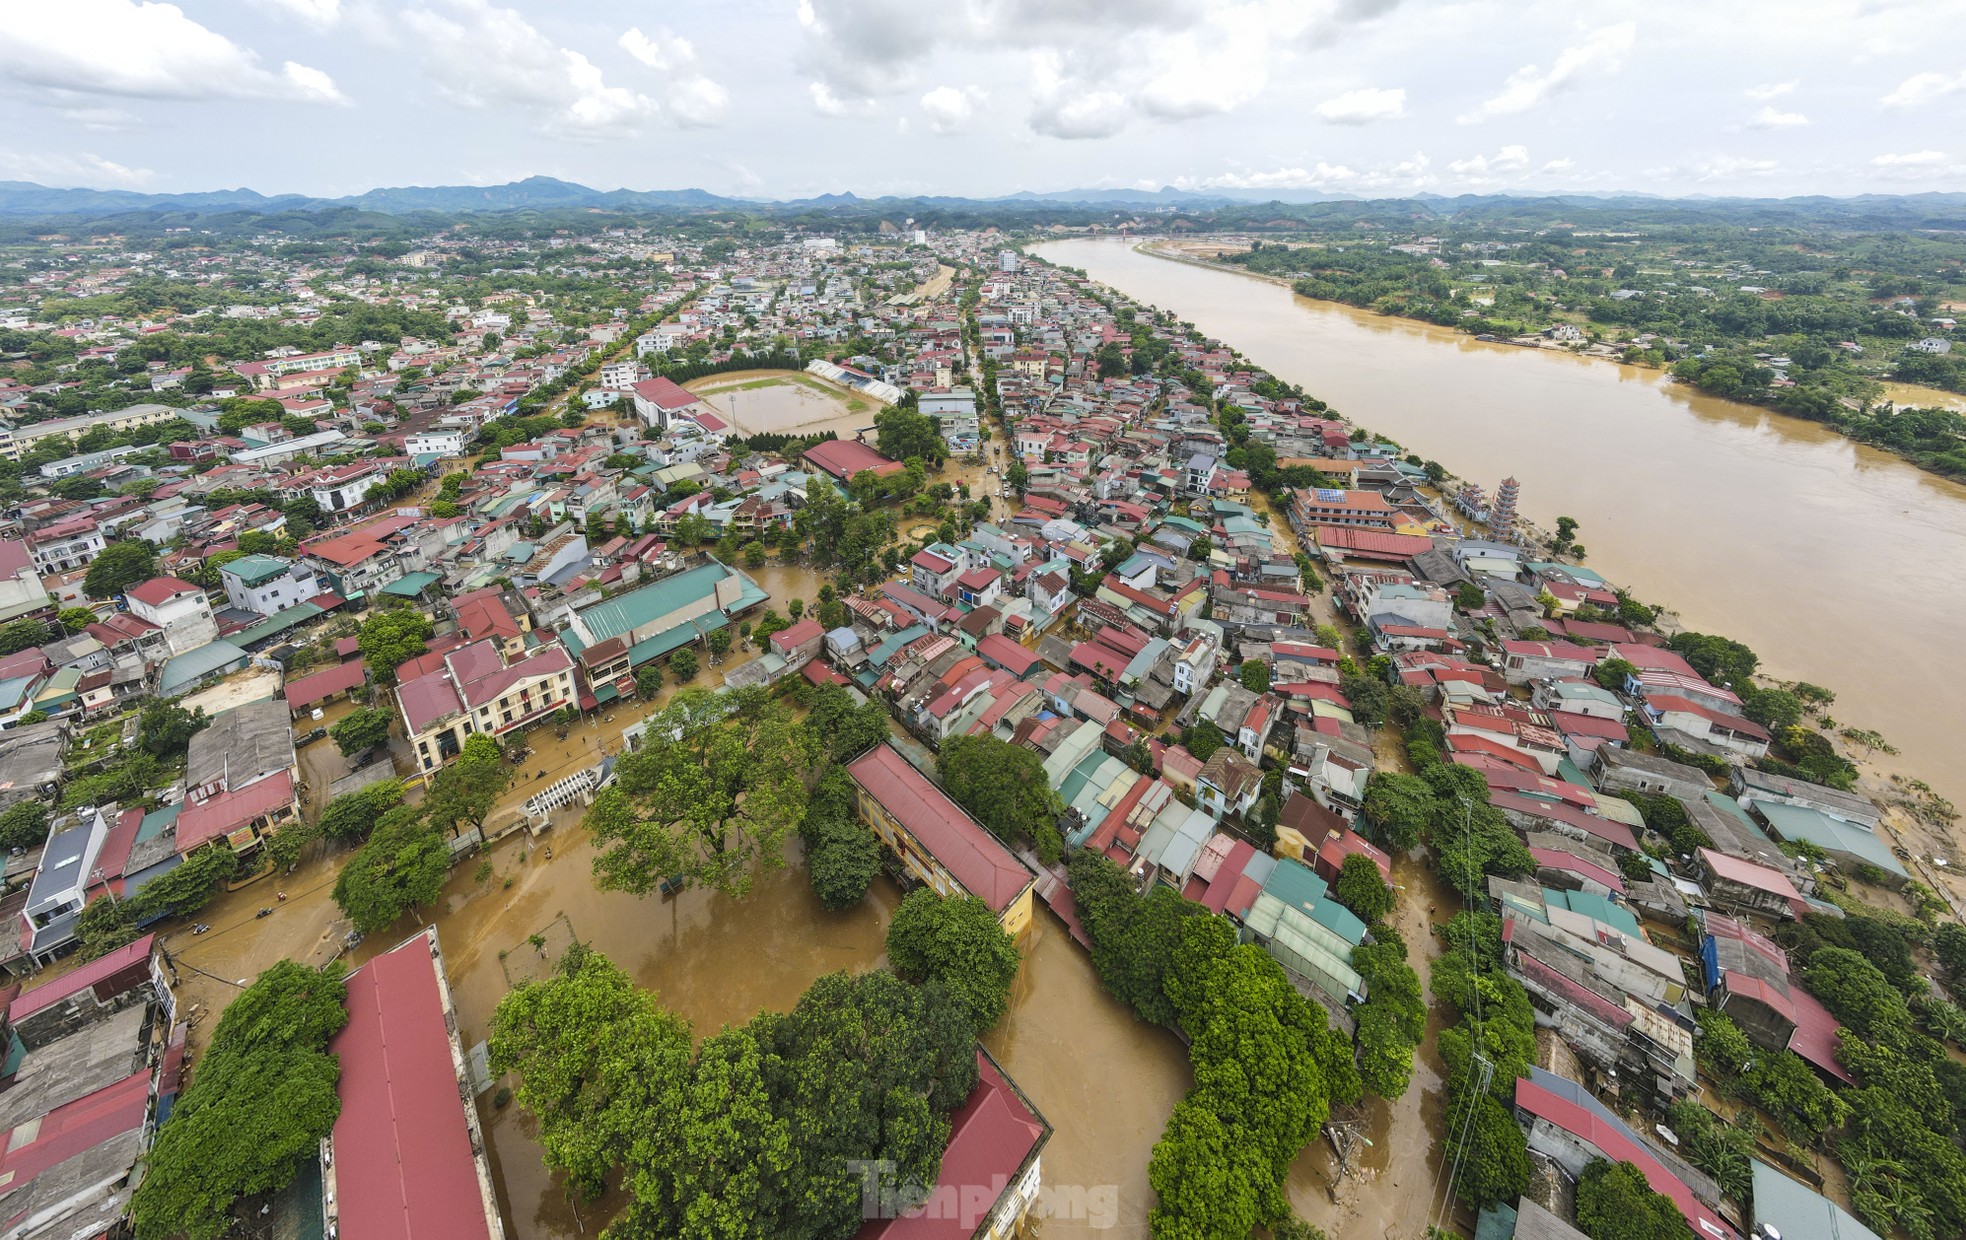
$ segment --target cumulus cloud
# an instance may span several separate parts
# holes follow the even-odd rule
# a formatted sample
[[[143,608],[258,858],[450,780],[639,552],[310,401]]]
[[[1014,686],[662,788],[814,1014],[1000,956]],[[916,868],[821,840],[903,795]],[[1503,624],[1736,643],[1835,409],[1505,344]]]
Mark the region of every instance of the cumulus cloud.
[[[1318,104],[1313,110],[1319,118],[1334,124],[1359,125],[1404,117],[1406,93],[1404,89],[1365,88],[1349,91]]]
[[[955,87],[944,85],[927,92],[921,97],[920,105],[931,132],[945,135],[961,132],[973,116],[976,106],[966,91]]]
[[[1881,154],[1871,159],[1872,175],[1894,181],[1928,181],[1936,179],[1955,180],[1966,175],[1966,160],[1956,159],[1947,152],[1929,149]]]
[[[444,96],[466,108],[515,108],[531,114],[542,131],[582,141],[631,136],[656,123],[695,125],[715,123],[728,99],[722,87],[694,74],[671,76],[668,93],[660,100],[633,88],[609,83],[603,70],[580,51],[556,46],[514,9],[493,6],[488,0],[449,0],[443,9],[419,8],[404,13],[403,20],[425,48],[425,67]],[[623,49],[645,64],[690,52],[686,42],[663,34],[651,38],[631,28],[619,41]]]
[[[1470,112],[1458,118],[1464,124],[1528,112],[1538,108],[1557,95],[1571,88],[1587,75],[1612,73],[1619,69],[1636,40],[1636,23],[1628,21],[1594,31],[1578,44],[1564,49],[1546,70],[1534,63],[1520,68],[1507,79],[1501,90]]]
[[[1911,76],[1879,101],[1884,107],[1896,109],[1908,109],[1927,105],[1966,89],[1966,70],[1955,74],[1924,72]]]
[[[657,28],[653,34],[646,34],[637,27],[630,27],[617,41],[620,47],[643,65],[669,76],[662,98],[669,119],[676,124],[688,127],[707,127],[721,122],[729,102],[729,93],[721,84],[702,74],[697,68],[694,47],[688,40],[666,29]]]
[[[1880,154],[1871,161],[1873,165],[1880,167],[1926,167],[1943,166],[1951,162],[1946,153],[1930,149],[1913,152]]]
[[[132,168],[91,153],[44,154],[0,152],[0,167],[10,177],[61,187],[77,187],[107,189],[139,189],[154,179],[155,173],[148,169]]]
[[[1704,183],[1719,181],[1727,181],[1765,176],[1775,171],[1780,165],[1775,160],[1725,155],[1719,155],[1693,165],[1689,170],[1694,180]]]
[[[1786,82],[1763,84],[1746,88],[1742,93],[1749,99],[1756,102],[1766,102],[1794,92],[1800,85],[1799,80],[1791,80]]]
[[[1771,106],[1762,108],[1751,117],[1747,123],[1750,128],[1763,129],[1799,127],[1809,124],[1807,116],[1797,112],[1785,112]]]
[[[1277,190],[1292,189],[1334,193],[1413,192],[1438,183],[1430,170],[1430,161],[1424,153],[1416,152],[1411,158],[1388,165],[1359,168],[1324,161],[1265,170],[1241,170],[1200,178],[1182,177],[1171,183],[1177,188],[1193,190],[1222,189],[1257,190]]]
[[[800,67],[820,89],[812,91],[815,106],[828,115],[844,114],[922,88],[921,77],[942,50],[1024,60],[1031,82],[1030,129],[1041,135],[1065,138],[1109,137],[1136,120],[1176,122],[1237,111],[1265,89],[1277,56],[1288,54],[1315,24],[1356,24],[1393,8],[1397,0],[1007,0],[957,0],[945,5],[922,5],[916,0],[799,0]]]
[[[1526,145],[1505,145],[1493,156],[1478,154],[1463,160],[1450,161],[1449,170],[1471,183],[1489,183],[1528,170],[1530,159]]]
[[[62,0],[58,3],[17,3],[0,7],[0,76],[63,100],[86,94],[169,100],[253,99],[324,103],[347,103],[328,74],[289,60],[277,72],[262,65],[257,54],[193,20],[175,5],[141,0]]]

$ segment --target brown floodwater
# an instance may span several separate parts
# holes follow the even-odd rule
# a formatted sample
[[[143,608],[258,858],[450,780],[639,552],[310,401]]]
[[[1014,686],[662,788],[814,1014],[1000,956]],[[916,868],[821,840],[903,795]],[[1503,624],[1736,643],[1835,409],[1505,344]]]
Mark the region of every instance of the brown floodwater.
[[[1957,646],[1966,593],[1966,489],[1810,422],[1704,396],[1655,372],[1561,353],[1480,342],[1450,330],[1298,297],[1277,283],[1143,254],[1126,240],[1070,240],[1036,247],[1042,258],[1078,268],[1139,301],[1172,312],[1356,420],[1492,490],[1505,475],[1520,479],[1524,514],[1547,529],[1559,514],[1575,517],[1592,566],[1642,599],[1674,609],[1685,627],[1736,637],[1757,650],[1768,675],[1824,684],[1839,694],[1832,713],[1841,725],[1874,728],[1903,751],[1893,767],[1926,780],[1955,803],[1966,804],[1966,771],[1953,752],[1966,727],[1966,697],[1947,688],[1965,666]]]
[[[686,384],[743,433],[814,433],[831,430],[843,438],[873,426],[873,418],[880,406],[869,397],[848,395],[816,379],[793,371],[744,371],[719,374]]]

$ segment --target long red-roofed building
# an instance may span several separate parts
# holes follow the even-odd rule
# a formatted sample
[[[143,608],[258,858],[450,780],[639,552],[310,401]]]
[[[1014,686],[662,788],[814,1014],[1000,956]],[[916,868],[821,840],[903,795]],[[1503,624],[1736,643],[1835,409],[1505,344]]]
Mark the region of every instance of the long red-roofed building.
[[[343,1240],[503,1240],[503,1229],[455,1023],[434,927],[359,967],[347,980],[348,1023],[328,1045],[339,1060],[341,1112],[333,1127],[324,1178],[333,1202],[334,1230]]]
[[[1015,937],[1031,922],[1034,875],[1009,849],[936,786],[891,745],[882,742],[846,767],[856,786],[856,806],[860,816],[916,877],[942,894],[970,894],[982,899],[996,914],[1005,931]]]

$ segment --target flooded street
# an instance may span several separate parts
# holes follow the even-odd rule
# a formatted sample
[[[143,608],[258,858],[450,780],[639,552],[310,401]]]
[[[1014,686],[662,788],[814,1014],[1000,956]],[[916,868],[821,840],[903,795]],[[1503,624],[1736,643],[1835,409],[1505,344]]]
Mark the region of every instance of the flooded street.
[[[1121,1240],[1147,1236],[1147,1216],[1154,1198],[1146,1180],[1149,1157],[1174,1107],[1193,1084],[1184,1047],[1172,1033],[1143,1021],[1102,989],[1087,953],[1073,941],[1058,918],[1041,906],[1021,947],[1024,955],[1006,1018],[984,1039],[987,1047],[1051,1122],[1056,1132],[1042,1157],[1048,1213],[1042,1225],[1045,1237],[1101,1236]]]
[[[1839,694],[1832,712],[1841,725],[1874,728],[1904,752],[1888,767],[1922,778],[1956,803],[1966,804],[1966,772],[1952,751],[1966,727],[1966,698],[1945,692],[1933,669],[1958,666],[1954,638],[1966,599],[1966,489],[1809,422],[1696,394],[1659,373],[1555,352],[1479,342],[1461,333],[1295,296],[1279,284],[1140,254],[1125,240],[1076,240],[1039,245],[1036,252],[1179,316],[1361,423],[1489,488],[1510,473],[1521,480],[1524,513],[1546,528],[1558,514],[1577,517],[1590,564],[1646,601],[1673,607],[1686,627],[1740,638],[1760,654],[1767,674],[1825,684]]]

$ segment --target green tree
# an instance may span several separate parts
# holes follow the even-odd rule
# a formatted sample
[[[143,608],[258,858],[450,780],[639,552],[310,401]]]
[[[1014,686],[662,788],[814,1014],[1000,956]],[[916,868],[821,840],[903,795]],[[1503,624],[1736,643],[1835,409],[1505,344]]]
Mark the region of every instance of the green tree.
[[[1065,808],[1044,772],[1042,757],[1033,750],[1006,742],[988,734],[953,737],[944,743],[937,760],[937,771],[950,797],[1002,840],[1031,842],[1045,865],[1056,861],[1063,847],[1056,825]]]
[[[323,809],[319,825],[320,832],[329,839],[346,842],[364,839],[370,834],[382,817],[402,803],[405,792],[401,781],[390,778],[335,797]]]
[[[339,1114],[339,1065],[325,1046],[347,1021],[342,967],[336,963],[319,972],[285,959],[264,973],[228,1005],[189,1086],[181,1093],[168,1123],[159,1126],[143,1180],[131,1198],[130,1215],[138,1240],[215,1240],[231,1228],[231,1211],[239,1198],[276,1191],[289,1184],[305,1159],[313,1157]]]
[[[31,648],[43,645],[53,637],[53,633],[46,624],[37,619],[27,617],[0,625],[0,656],[9,655]]]
[[[971,895],[943,897],[930,888],[918,888],[903,900],[890,923],[886,940],[889,963],[903,980],[920,983],[939,979],[964,1012],[978,1036],[995,1026],[1006,1010],[1021,954],[986,903]]]
[[[635,682],[638,696],[643,700],[650,700],[658,696],[663,685],[663,669],[659,662],[649,661],[635,671]]]
[[[1456,607],[1465,612],[1475,612],[1486,604],[1487,598],[1485,590],[1480,586],[1472,582],[1463,582],[1458,586],[1456,594]]]
[[[343,757],[352,757],[388,743],[393,712],[379,708],[357,708],[330,727],[330,735]]]
[[[736,896],[748,892],[756,865],[782,865],[784,839],[803,818],[808,798],[804,780],[811,761],[800,729],[785,707],[758,688],[725,695],[686,688],[648,722],[648,736],[667,740],[623,756],[616,765],[616,785],[600,793],[585,819],[600,848],[593,865],[599,885],[646,895],[668,876],[680,875]]]
[[[1802,975],[1803,984],[1848,1028],[1866,1040],[1893,1040],[1912,1023],[1905,998],[1868,957],[1848,948],[1830,947],[1813,952]]]
[[[1773,731],[1794,727],[1801,722],[1805,712],[1803,701],[1793,693],[1778,689],[1765,689],[1749,685],[1740,694],[1743,700],[1742,713],[1749,719]]]
[[[1621,658],[1611,657],[1600,660],[1593,668],[1592,675],[1600,686],[1614,692],[1623,692],[1629,679],[1636,675],[1638,669],[1631,663]]]
[[[1158,1198],[1148,1221],[1155,1240],[1214,1240],[1248,1236],[1266,1215],[1266,1197],[1275,1192],[1271,1171],[1238,1131],[1192,1095],[1177,1104],[1151,1156],[1148,1179]]]
[[[188,711],[177,702],[153,698],[145,701],[138,715],[137,739],[139,747],[146,753],[159,758],[169,758],[186,753],[192,737],[211,723],[201,707]]]
[[[1268,693],[1271,681],[1271,672],[1268,664],[1259,659],[1250,659],[1244,661],[1240,666],[1238,674],[1240,682],[1246,689],[1258,694]]]
[[[485,821],[511,783],[514,774],[498,742],[486,734],[478,733],[467,738],[457,757],[438,770],[421,808],[433,826],[457,834],[483,827]]]
[[[720,627],[711,631],[705,638],[706,645],[712,655],[720,658],[728,653],[732,645],[732,637],[728,627]]]
[[[1578,1227],[1593,1240],[1693,1240],[1694,1233],[1672,1199],[1652,1189],[1643,1172],[1634,1164],[1623,1161],[1615,1163],[1598,1157],[1585,1168],[1578,1181],[1576,1204]]]
[[[817,687],[805,725],[813,743],[833,762],[843,762],[858,755],[879,743],[889,734],[890,722],[886,709],[877,700],[867,699],[856,702],[852,693],[840,685],[828,683]]]
[[[24,849],[42,842],[47,838],[49,827],[48,806],[35,798],[17,801],[0,814],[0,849]]]
[[[1384,847],[1396,853],[1408,852],[1417,844],[1422,833],[1431,826],[1439,812],[1439,806],[1430,785],[1418,776],[1389,771],[1375,771],[1369,776],[1362,806],[1363,814]]]
[[[1333,887],[1333,896],[1369,925],[1383,919],[1392,909],[1394,902],[1394,890],[1382,877],[1374,858],[1361,853],[1355,853],[1345,857]]]
[[[364,622],[358,632],[358,647],[372,674],[380,684],[393,685],[396,681],[396,670],[404,663],[425,653],[433,630],[430,620],[421,611],[400,607],[377,612]]]
[[[72,635],[80,632],[89,625],[98,621],[95,612],[89,608],[80,606],[62,608],[58,613],[58,619],[65,631]]]
[[[699,660],[694,650],[683,646],[670,655],[668,662],[669,669],[679,683],[685,683],[694,679],[699,669]]]
[[[657,1120],[677,1107],[692,1053],[689,1027],[664,1009],[606,957],[577,943],[561,960],[548,981],[523,983],[501,1001],[493,1016],[489,1048],[493,1074],[518,1073],[517,1101],[537,1119],[539,1140],[547,1166],[567,1173],[572,1190],[590,1198],[598,1195],[627,1152],[669,1126]]]
[[[158,564],[154,547],[140,539],[130,539],[109,543],[90,565],[84,579],[84,590],[91,598],[106,599],[125,593],[129,588],[157,576]]]
[[[1682,655],[1699,674],[1714,683],[1747,687],[1758,665],[1758,657],[1751,649],[1736,641],[1713,635],[1688,632],[1673,635],[1668,642],[1669,648]]]
[[[374,833],[338,875],[332,898],[358,931],[371,934],[390,925],[419,906],[431,905],[440,897],[450,861],[449,849],[441,830],[407,807],[392,811],[376,826]]]

